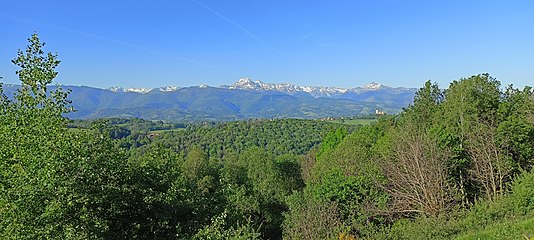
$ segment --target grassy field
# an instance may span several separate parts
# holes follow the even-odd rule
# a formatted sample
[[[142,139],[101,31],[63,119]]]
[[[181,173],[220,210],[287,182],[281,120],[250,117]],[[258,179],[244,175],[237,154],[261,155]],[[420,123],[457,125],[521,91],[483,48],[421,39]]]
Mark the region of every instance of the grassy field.
[[[457,238],[458,239],[466,240],[489,239],[524,239],[529,240],[534,239],[534,217],[521,221],[513,222],[515,221],[509,221],[497,223],[488,226],[481,230],[466,234]]]

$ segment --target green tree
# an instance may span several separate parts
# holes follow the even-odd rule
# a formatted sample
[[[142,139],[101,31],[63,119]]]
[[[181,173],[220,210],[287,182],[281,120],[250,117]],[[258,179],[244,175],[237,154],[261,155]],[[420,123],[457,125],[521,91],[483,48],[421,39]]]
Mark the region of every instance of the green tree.
[[[33,34],[25,51],[19,51],[13,63],[21,68],[16,71],[23,85],[16,92],[14,97],[11,101],[1,92],[0,119],[0,239],[71,239],[108,238],[118,229],[113,226],[117,221],[118,214],[124,208],[126,177],[125,154],[113,148],[111,142],[107,139],[98,137],[88,132],[75,134],[66,128],[67,119],[61,114],[69,112],[67,93],[60,88],[49,92],[47,86],[57,74],[55,70],[59,63],[55,54],[45,54],[38,36]]]
[[[432,83],[430,80],[424,83],[426,84],[415,93],[414,102],[403,114],[411,114],[414,119],[421,127],[425,128],[429,127],[435,117],[435,113],[440,108],[438,108],[444,97],[442,92],[437,84],[438,83]]]
[[[448,166],[453,182],[458,188],[463,197],[463,202],[471,202],[484,191],[482,186],[485,181],[494,181],[481,176],[508,176],[508,174],[501,171],[502,174],[486,174],[482,172],[487,167],[479,168],[475,166],[489,166],[490,159],[493,162],[502,160],[503,159],[477,157],[472,156],[490,151],[473,151],[478,149],[469,143],[483,144],[484,139],[480,139],[480,129],[485,129],[489,136],[493,136],[498,122],[497,114],[501,97],[500,86],[500,82],[488,74],[479,74],[467,78],[463,78],[457,81],[453,81],[445,92],[445,99],[442,103],[439,115],[439,124],[436,131],[440,136],[440,144],[448,147],[452,151],[452,155],[449,161]],[[508,168],[502,163],[492,165],[499,166],[503,171]],[[492,142],[491,145],[485,145],[487,149],[497,147]],[[473,159],[481,160],[473,163]]]
[[[499,144],[505,153],[507,158],[511,158],[517,165],[520,168],[527,171],[534,166],[534,90],[530,87],[526,86],[523,90],[515,89],[510,85],[503,94],[503,98],[499,107],[499,124],[497,128],[497,137]],[[517,171],[518,169],[513,170]]]
[[[298,192],[292,195],[288,199],[289,210],[284,216],[284,239],[339,239],[337,234],[341,233],[341,220],[339,216],[339,210],[335,201],[334,202],[310,196],[309,191],[305,192]]]
[[[316,201],[322,201],[325,205],[335,204],[343,229],[344,233],[361,237],[370,236],[376,227],[384,223],[380,212],[384,212],[389,197],[384,191],[386,180],[380,165],[382,153],[374,149],[384,136],[385,131],[388,127],[388,120],[381,120],[378,124],[364,126],[345,138],[331,150],[326,152],[317,158],[316,162],[307,181],[303,196],[315,198],[315,200],[308,199],[312,205]],[[293,208],[299,211],[316,211],[311,208]],[[289,213],[299,215],[304,213]]]
[[[128,190],[128,194],[124,200],[128,203],[122,210],[117,218],[116,234],[115,238],[126,238],[131,239],[135,238],[148,239],[171,239],[175,236],[185,236],[192,234],[188,230],[179,228],[179,226],[188,226],[188,223],[194,219],[193,208],[187,202],[189,190],[183,179],[180,179],[181,173],[180,168],[183,162],[183,157],[179,154],[159,144],[149,146],[146,151],[130,156],[129,160],[128,169],[130,173],[128,181],[129,186]]]
[[[54,196],[57,192],[58,175],[54,174],[58,170],[53,157],[57,155],[50,150],[61,153],[61,146],[64,141],[63,135],[67,134],[63,128],[66,121],[61,114],[68,112],[66,94],[59,89],[52,93],[51,97],[47,96],[46,85],[50,83],[57,74],[55,70],[59,63],[56,56],[50,53],[45,55],[42,49],[43,45],[37,35],[33,34],[28,40],[29,44],[25,51],[19,50],[17,57],[12,62],[21,68],[16,71],[22,84],[21,88],[17,90],[12,101],[2,94],[0,122],[1,182],[1,196],[0,212],[2,220],[0,225],[3,236],[39,236],[39,234],[58,234],[46,224],[54,221],[50,217],[49,204],[56,204]],[[41,225],[35,223],[41,218]]]
[[[334,150],[337,145],[348,135],[348,131],[347,130],[342,128],[339,128],[335,130],[328,133],[324,138],[318,151],[317,152],[317,157],[320,158],[320,156],[324,154]]]
[[[455,200],[454,190],[449,182],[448,162],[450,157],[450,151],[438,142],[440,129],[436,127],[443,97],[442,93],[437,84],[427,81],[424,86],[416,92],[413,105],[400,114],[395,122],[395,127],[388,132],[392,139],[391,155],[387,157],[384,165],[389,181],[389,191],[392,197],[393,212],[408,213],[419,213],[436,216],[446,211],[450,205]]]
[[[222,170],[222,180],[224,184],[225,193],[228,203],[228,210],[233,216],[229,217],[230,221],[236,223],[250,220],[252,225],[256,227],[261,227],[262,237],[270,239],[279,239],[282,235],[281,225],[283,220],[283,212],[287,211],[286,199],[292,192],[302,188],[302,180],[298,173],[297,159],[289,155],[281,156],[277,158],[263,149],[253,147],[238,155],[230,157],[224,160],[224,166]],[[297,173],[289,173],[288,169],[293,169]]]

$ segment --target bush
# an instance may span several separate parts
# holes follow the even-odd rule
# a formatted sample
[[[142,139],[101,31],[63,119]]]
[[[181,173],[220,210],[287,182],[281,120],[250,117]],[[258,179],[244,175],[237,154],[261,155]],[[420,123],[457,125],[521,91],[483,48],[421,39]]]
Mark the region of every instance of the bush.
[[[520,176],[512,185],[512,195],[510,195],[510,200],[514,208],[514,212],[524,214],[534,211],[534,172],[529,173],[525,173]]]

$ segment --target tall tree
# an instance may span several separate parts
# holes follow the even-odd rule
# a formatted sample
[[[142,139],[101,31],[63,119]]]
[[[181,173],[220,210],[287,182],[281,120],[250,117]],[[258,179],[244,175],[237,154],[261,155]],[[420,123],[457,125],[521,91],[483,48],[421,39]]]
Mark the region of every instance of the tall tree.
[[[510,158],[520,168],[524,170],[530,170],[534,164],[534,89],[528,86],[521,90],[513,88],[513,86],[509,86],[505,91],[499,109],[498,118],[499,116],[499,124],[497,128],[497,140],[507,158]]]
[[[454,81],[450,85],[444,94],[445,98],[441,105],[441,111],[439,117],[439,127],[440,143],[447,146],[452,150],[452,155],[448,163],[448,167],[453,181],[463,195],[463,202],[468,202],[472,201],[480,195],[481,191],[485,191],[481,184],[481,180],[478,176],[489,176],[489,175],[478,173],[472,168],[479,163],[474,163],[473,160],[490,159],[474,155],[482,152],[475,152],[470,143],[475,143],[482,125],[486,126],[485,129],[489,131],[495,131],[498,119],[497,114],[501,97],[500,86],[500,82],[496,79],[485,73]],[[504,164],[493,164],[496,166],[501,166]],[[493,162],[499,160],[491,158]],[[481,170],[486,168],[475,168]]]
[[[6,236],[19,236],[26,231],[32,236],[38,236],[39,232],[34,227],[40,228],[33,223],[40,218],[41,224],[52,219],[46,219],[47,213],[46,208],[49,203],[54,203],[54,195],[59,191],[53,188],[58,179],[54,173],[57,165],[50,164],[53,153],[49,150],[53,149],[60,152],[56,147],[63,141],[59,136],[65,134],[63,128],[65,121],[61,114],[67,111],[66,106],[67,102],[65,93],[59,90],[51,97],[47,97],[46,85],[50,83],[57,74],[55,70],[59,63],[56,56],[50,53],[45,55],[43,50],[44,44],[39,41],[38,35],[34,34],[28,39],[29,44],[25,51],[19,50],[17,56],[12,62],[21,68],[16,71],[22,84],[21,88],[16,92],[13,100],[8,100],[4,95],[2,102],[2,113],[0,117],[0,127],[1,177],[2,187],[0,208],[2,233]],[[46,227],[40,227],[44,232]]]
[[[36,239],[108,238],[114,230],[111,223],[116,219],[126,199],[122,194],[124,183],[124,154],[112,148],[112,144],[106,139],[87,133],[74,134],[65,128],[67,120],[61,115],[69,111],[67,93],[59,88],[48,93],[47,88],[57,74],[55,70],[59,63],[56,55],[42,51],[45,43],[41,43],[37,35],[33,34],[25,51],[19,51],[13,63],[21,68],[17,72],[22,85],[11,101],[3,95],[1,102],[0,127],[0,239],[19,239],[23,238]]]

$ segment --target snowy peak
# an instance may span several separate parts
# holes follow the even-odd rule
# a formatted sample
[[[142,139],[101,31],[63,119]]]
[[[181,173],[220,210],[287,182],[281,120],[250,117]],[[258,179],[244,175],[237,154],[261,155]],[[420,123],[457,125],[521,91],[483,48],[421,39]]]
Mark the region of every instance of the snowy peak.
[[[107,90],[114,92],[124,92],[124,89],[120,87],[109,87],[111,88],[107,88]]]
[[[129,92],[140,93],[145,94],[153,90],[154,89],[146,88],[128,88],[116,87],[113,87],[106,89],[109,90],[113,92]]]
[[[229,89],[237,89],[256,90],[266,90],[261,87],[266,84],[264,84],[264,83],[258,80],[259,81],[253,81],[249,78],[242,78],[229,87]]]
[[[337,98],[347,94],[359,94],[373,91],[388,90],[398,92],[409,91],[413,91],[413,89],[399,88],[392,88],[379,83],[373,82],[366,84],[362,87],[348,88],[331,87],[309,86],[300,86],[288,83],[266,83],[259,80],[253,80],[247,77],[243,77],[233,84],[229,86],[227,85],[222,85],[218,88],[229,89],[235,89],[259,91],[276,91],[291,94],[306,93],[316,98],[320,97]],[[152,91],[169,92],[173,92],[182,89],[182,88],[174,86],[168,86],[153,89],[147,88],[130,88],[112,87],[107,89],[114,92],[131,92],[145,94]],[[199,88],[208,88],[208,85],[202,84],[204,85],[198,85]]]
[[[286,93],[291,94],[299,93],[300,92],[307,93],[315,97],[336,97],[348,93],[359,93],[386,89],[390,87],[374,82],[366,84],[362,87],[350,88],[326,87],[310,86],[298,86],[293,84],[283,83],[265,83],[258,80],[254,81],[249,78],[242,78],[230,86],[221,86],[222,88],[237,89],[249,90],[264,91],[277,91]]]
[[[254,81],[249,78],[241,78],[236,82],[232,85],[227,88],[232,89],[254,90],[259,91],[277,91],[286,93],[293,94],[300,92],[308,93],[315,97],[326,96],[330,96],[333,94],[339,94],[343,93],[347,91],[347,89],[328,87],[319,87],[305,86],[303,87],[292,84],[286,83],[266,83],[258,80]]]
[[[160,86],[159,91],[164,92],[172,92],[180,89],[179,87],[173,86],[164,86],[166,87],[161,87]]]
[[[164,86],[166,87],[154,88],[132,88],[112,87],[106,89],[113,92],[122,93],[128,92],[137,93],[146,94],[150,92],[155,90],[163,92],[172,92],[180,89],[179,87],[173,86]]]
[[[132,92],[145,94],[153,90],[154,89],[146,88],[129,88],[125,89],[125,92]]]
[[[371,83],[366,84],[362,87],[369,90],[378,90],[383,88],[387,86],[385,86],[383,85],[375,82],[371,82]]]

